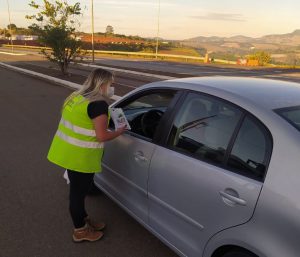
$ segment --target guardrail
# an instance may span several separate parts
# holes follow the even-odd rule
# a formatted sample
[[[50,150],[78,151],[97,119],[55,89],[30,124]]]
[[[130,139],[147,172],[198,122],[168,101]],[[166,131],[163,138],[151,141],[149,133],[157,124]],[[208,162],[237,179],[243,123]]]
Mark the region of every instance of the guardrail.
[[[21,48],[28,49],[35,49],[39,50],[43,49],[47,50],[51,50],[51,48],[37,46],[33,46],[17,45],[13,45],[13,48],[19,48],[23,49]],[[2,44],[2,47],[7,47],[12,48],[12,45],[4,44]]]
[[[111,51],[95,50],[94,53],[97,54],[121,55],[130,56],[136,56],[147,57],[156,58],[156,56],[160,59],[182,59],[186,61],[187,62],[190,60],[203,62],[205,58],[203,57],[199,57],[182,55],[162,54],[157,54],[141,52],[135,52],[115,51]],[[33,49],[40,50],[42,49],[47,50],[51,50],[51,48],[34,46],[15,45],[12,47],[16,48]],[[228,64],[236,64],[236,62],[232,61],[225,60],[219,59],[214,59],[214,62]],[[84,50],[84,52],[91,54],[93,50]],[[7,47],[11,47],[11,45],[4,44],[1,46]]]
[[[130,56],[128,55],[135,56],[143,56],[155,58],[156,56],[162,58],[160,59],[167,58],[174,58],[190,60],[194,60],[203,61],[204,59],[204,57],[198,57],[181,55],[163,54],[157,54],[141,52],[133,52],[115,51],[109,51],[95,50],[95,53],[109,54],[114,55],[125,55]],[[92,53],[92,50],[85,50],[86,52],[91,53]]]

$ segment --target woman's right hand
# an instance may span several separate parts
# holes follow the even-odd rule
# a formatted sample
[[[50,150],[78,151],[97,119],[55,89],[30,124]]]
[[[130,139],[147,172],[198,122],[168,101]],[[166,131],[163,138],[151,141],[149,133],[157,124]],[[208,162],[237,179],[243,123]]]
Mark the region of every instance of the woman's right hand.
[[[124,132],[126,128],[125,126],[117,129],[118,130],[112,131],[108,131],[107,129],[108,119],[107,115],[100,115],[92,120],[94,125],[95,130],[97,139],[99,142],[103,142],[111,140],[119,136]]]
[[[117,131],[119,135],[123,134],[126,129],[126,126],[124,126],[119,128],[118,127]]]

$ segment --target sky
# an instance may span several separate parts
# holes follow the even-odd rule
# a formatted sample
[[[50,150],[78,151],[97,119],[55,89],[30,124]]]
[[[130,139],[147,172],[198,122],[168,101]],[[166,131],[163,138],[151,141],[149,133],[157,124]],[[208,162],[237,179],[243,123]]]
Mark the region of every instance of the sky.
[[[158,16],[159,18],[159,37],[167,39],[181,40],[201,36],[223,36],[227,37],[241,35],[255,37],[272,34],[281,34],[293,32],[296,29],[300,29],[300,0],[203,0],[94,0],[95,32],[104,32],[107,25],[112,25],[116,34],[137,35],[144,37],[156,37],[158,29]],[[0,0],[0,29],[9,24],[7,2],[9,2],[11,17],[11,22],[15,24],[19,27],[27,27],[31,23],[25,19],[25,14],[34,14],[34,10],[28,6],[29,0]],[[91,32],[91,0],[81,0],[80,3],[82,8],[83,14],[79,20],[81,24],[79,28],[80,31]],[[67,0],[71,4],[77,2],[76,0]],[[160,16],[158,11],[159,1],[160,3]],[[37,3],[41,3],[41,0],[36,0]]]

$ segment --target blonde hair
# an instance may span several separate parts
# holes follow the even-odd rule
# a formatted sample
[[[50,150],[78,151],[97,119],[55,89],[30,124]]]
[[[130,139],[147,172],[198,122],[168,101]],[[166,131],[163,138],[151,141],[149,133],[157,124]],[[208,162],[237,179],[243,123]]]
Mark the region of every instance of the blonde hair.
[[[80,95],[91,102],[94,101],[99,100],[103,100],[107,101],[108,100],[106,94],[103,90],[104,87],[108,87],[113,83],[114,77],[113,73],[104,69],[98,68],[92,71],[89,75],[86,80],[83,84],[82,88],[72,93],[65,101],[63,107],[74,97]]]

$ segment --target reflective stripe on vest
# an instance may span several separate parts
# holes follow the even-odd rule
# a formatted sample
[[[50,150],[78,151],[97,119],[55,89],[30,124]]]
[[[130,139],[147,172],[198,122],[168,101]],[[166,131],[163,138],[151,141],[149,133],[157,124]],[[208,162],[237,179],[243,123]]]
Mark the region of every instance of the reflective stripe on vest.
[[[104,144],[102,143],[96,142],[92,142],[80,140],[69,136],[58,130],[55,134],[63,140],[70,144],[81,147],[86,148],[103,148]]]
[[[61,117],[60,123],[67,128],[72,130],[74,132],[78,134],[82,134],[82,135],[95,137],[96,135],[95,130],[93,130],[82,128],[78,126],[74,125],[68,121],[67,121],[62,118]]]
[[[104,151],[104,143],[98,142],[93,122],[89,117],[87,112],[89,101],[80,95],[72,98],[68,104],[65,104],[62,111],[62,117],[47,156],[48,160],[64,168],[85,173],[93,173],[102,171],[101,162]]]

